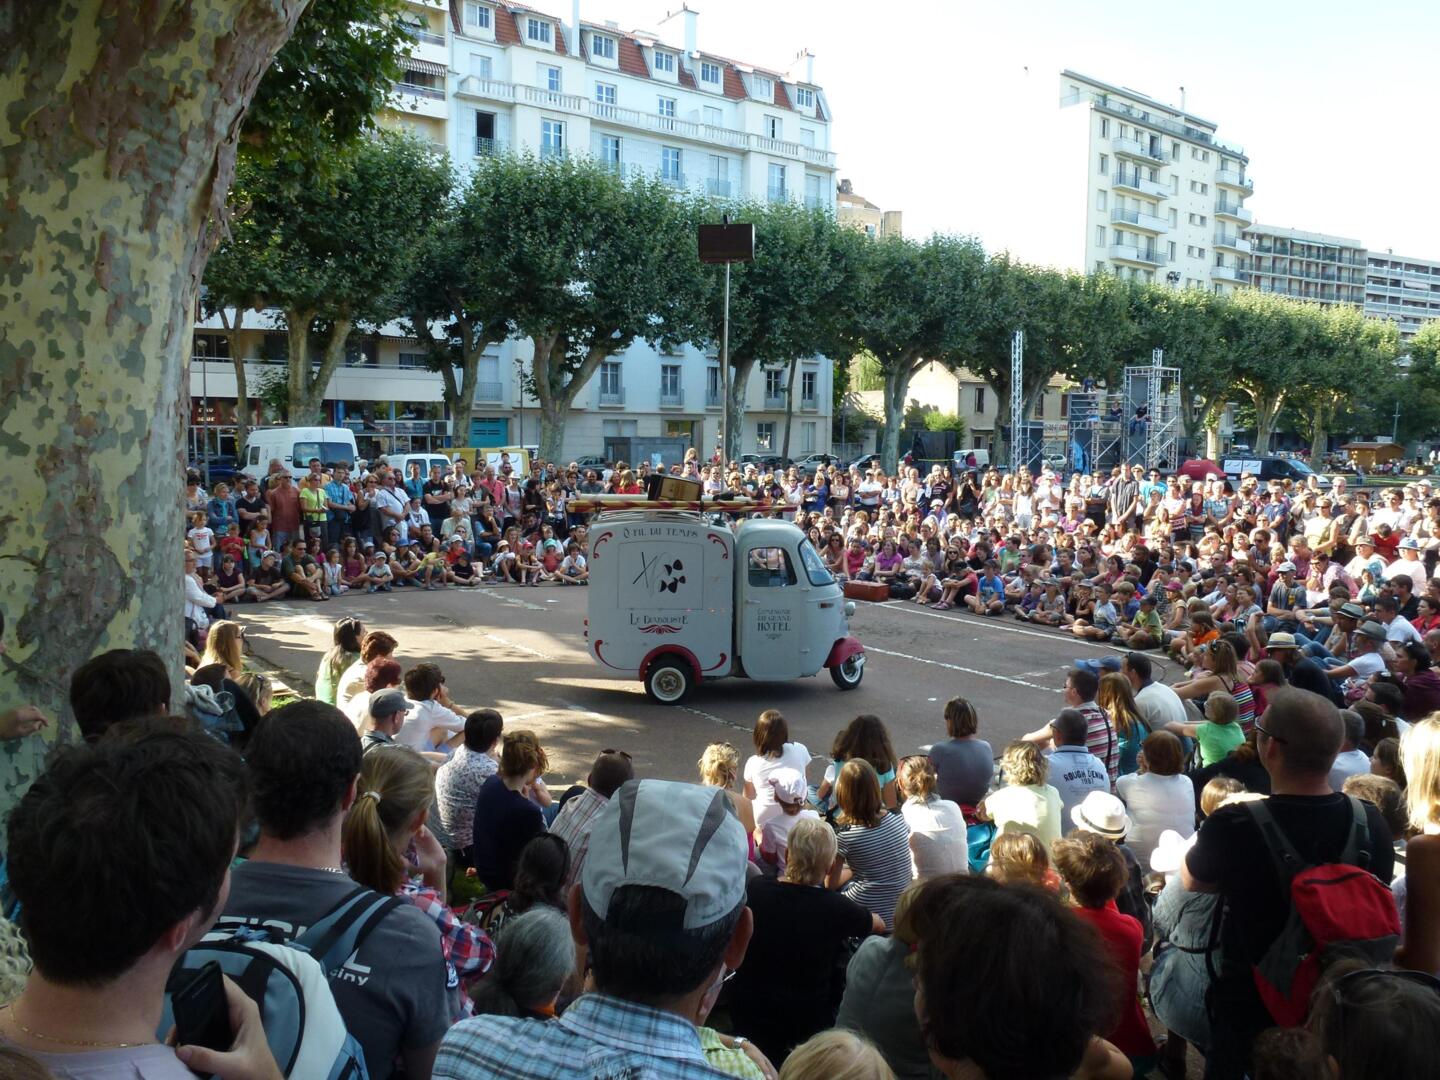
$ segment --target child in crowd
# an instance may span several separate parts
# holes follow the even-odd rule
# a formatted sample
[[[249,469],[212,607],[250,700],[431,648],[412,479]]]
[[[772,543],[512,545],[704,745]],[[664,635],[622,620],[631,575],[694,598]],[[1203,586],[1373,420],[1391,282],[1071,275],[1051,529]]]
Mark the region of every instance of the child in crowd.
[[[560,565],[559,572],[559,579],[562,584],[575,585],[588,585],[588,563],[578,544],[572,541],[566,546],[566,554]]]
[[[1096,599],[1093,605],[1093,613],[1089,621],[1077,614],[1071,629],[1077,637],[1100,641],[1108,641],[1114,636],[1119,622],[1119,613],[1112,598],[1113,594],[1112,585],[1102,580],[1095,585]]]
[[[481,584],[481,574],[466,551],[460,549],[455,559],[448,566],[445,578],[446,582],[464,587],[474,587]]]
[[[215,541],[215,534],[208,524],[206,512],[197,512],[191,516],[192,526],[186,535],[187,543],[195,554],[197,567],[206,570],[211,569],[213,564],[213,552]]]
[[[222,556],[228,554],[234,558],[237,564],[243,566],[245,562],[245,540],[241,535],[239,523],[231,520],[225,527],[225,532],[219,539],[216,546]]]
[[[1019,831],[1008,831],[995,836],[991,844],[989,860],[984,873],[1004,884],[1033,884],[1057,893],[1062,883],[1052,868],[1044,843],[1032,833]]]
[[[347,556],[341,561],[341,581],[348,589],[357,589],[367,583],[367,569],[365,560],[360,552],[352,547]]]
[[[383,551],[376,551],[371,559],[371,563],[367,572],[368,582],[367,593],[374,593],[378,591],[391,592],[394,575],[387,556]]]
[[[271,538],[268,514],[262,512],[257,519],[248,536],[247,543],[251,561],[253,567],[258,567],[261,561],[262,553],[271,548]]]
[[[257,602],[265,602],[283,597],[289,592],[289,583],[285,581],[280,567],[278,554],[270,549],[259,553],[258,565],[252,573],[250,580],[250,598]]]
[[[220,568],[215,576],[215,599],[223,604],[240,601],[248,592],[247,583],[234,554],[227,552],[221,556]]]
[[[323,569],[325,577],[325,586],[330,596],[338,596],[350,590],[348,584],[344,579],[344,569],[341,561],[340,550],[338,546],[331,546],[323,563]]]
[[[1245,741],[1245,733],[1236,721],[1238,716],[1238,703],[1233,696],[1221,690],[1208,694],[1205,705],[1205,721],[1197,724],[1173,721],[1165,725],[1165,729],[1179,736],[1196,739],[1200,746],[1202,767],[1211,765],[1224,759],[1236,746]]]
[[[1129,625],[1117,626],[1116,635],[1130,649],[1144,649],[1157,647],[1163,638],[1163,627],[1156,611],[1156,598],[1148,594],[1141,598],[1139,609],[1133,616]]]
[[[395,585],[403,587],[416,585],[421,561],[413,543],[404,541],[397,545],[396,554],[390,559]]]
[[[518,559],[509,539],[503,539],[499,542],[493,561],[494,573],[498,581],[518,584],[520,580],[518,566]]]
[[[536,557],[533,542],[527,540],[522,543],[516,566],[520,585],[538,586],[543,569]]]
[[[1277,661],[1266,659],[1256,664],[1250,682],[1254,700],[1254,713],[1258,718],[1268,707],[1268,696],[1287,684],[1283,667]]]
[[[819,821],[819,814],[807,808],[808,787],[805,776],[795,769],[781,767],[767,778],[782,813],[768,819],[757,831],[757,846],[763,866],[774,868],[776,874],[783,875],[786,868],[786,854],[788,837],[795,824],[804,817]]]
[[[422,554],[415,568],[415,578],[421,585],[427,591],[443,587],[446,580],[447,569],[444,555],[437,551],[427,551]]]

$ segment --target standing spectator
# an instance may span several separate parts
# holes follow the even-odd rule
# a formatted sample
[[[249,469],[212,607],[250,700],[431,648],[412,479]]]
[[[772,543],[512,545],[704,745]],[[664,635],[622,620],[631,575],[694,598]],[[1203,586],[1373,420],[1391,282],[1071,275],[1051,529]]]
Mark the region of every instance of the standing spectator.
[[[836,782],[836,794],[840,811],[837,844],[840,858],[832,868],[827,884],[841,889],[843,895],[862,904],[881,918],[888,930],[892,925],[896,899],[912,878],[908,828],[901,814],[889,812],[883,805],[879,780],[873,766],[864,759],[854,759],[844,763]]]
[[[346,534],[356,508],[356,497],[349,481],[349,465],[343,462],[337,462],[333,469],[332,479],[323,485],[324,505],[327,511],[326,530],[327,546],[339,545]]]
[[[735,1027],[756,1043],[769,1059],[781,1061],[796,1044],[833,1024],[844,984],[836,978],[847,940],[884,931],[883,921],[859,903],[824,888],[824,879],[837,855],[835,833],[818,819],[801,819],[790,834],[790,859],[778,880],[756,875],[747,884],[747,904],[754,919],[754,936],[745,963],[738,971],[730,1004]]]
[[[392,752],[366,754],[362,761],[358,794],[345,819],[341,837],[348,870],[354,880],[384,894],[403,897],[436,923],[453,993],[450,1019],[457,1020],[471,1013],[464,991],[475,985],[494,963],[495,948],[482,930],[456,919],[446,904],[447,862],[444,850],[425,824],[433,796],[433,773],[428,763],[415,752],[397,746]],[[406,857],[413,850],[413,867]]]
[[[490,890],[509,889],[514,883],[516,866],[521,851],[532,838],[545,831],[544,817],[539,803],[531,797],[532,791],[544,789],[539,777],[548,769],[548,759],[533,731],[506,732],[503,738],[498,772],[483,783],[475,806],[471,862],[481,882]]]
[[[994,774],[994,756],[990,743],[978,737],[978,717],[974,707],[966,698],[956,697],[947,702],[944,712],[947,738],[932,745],[929,754],[937,774],[937,790],[941,798],[972,809],[984,798]]]
[[[643,779],[623,786],[601,812],[593,828],[590,852],[580,884],[570,895],[571,924],[577,943],[587,945],[596,989],[574,1002],[559,1021],[484,1016],[463,1022],[450,1031],[436,1063],[435,1080],[479,1080],[491,1077],[524,1077],[528,1080],[574,1080],[578,1061],[596,1070],[652,1076],[660,1080],[715,1080],[717,1074],[706,1062],[695,1023],[708,1012],[727,971],[741,967],[752,932],[752,917],[745,904],[746,840],[721,791],[683,784]]]
[[[1275,1023],[1256,988],[1252,970],[1284,927],[1291,907],[1288,890],[1280,880],[1256,818],[1244,804],[1223,806],[1205,821],[1180,870],[1187,890],[1221,893],[1228,912],[1221,934],[1225,962],[1208,996],[1212,1036],[1206,1074],[1219,1078],[1241,1077],[1248,1066],[1254,1036]],[[1330,790],[1329,773],[1344,736],[1338,711],[1326,698],[1289,687],[1272,693],[1268,710],[1257,725],[1259,758],[1270,777],[1272,794],[1263,804],[1291,845],[1311,864],[1336,863],[1362,830],[1356,814],[1363,812],[1363,839],[1357,846],[1368,859],[1367,870],[1388,882],[1394,861],[1390,832],[1377,808]]]
[[[1115,899],[1126,883],[1127,871],[1123,857],[1113,844],[1093,832],[1078,831],[1054,844],[1054,862],[1074,901],[1076,914],[1099,932],[1111,963],[1120,975],[1111,1012],[1118,1018],[1115,1027],[1104,1037],[1129,1058],[1141,1076],[1147,1073],[1157,1050],[1136,993],[1139,977],[1143,932],[1139,921],[1117,910]]]
[[[1142,752],[1143,771],[1120,778],[1116,785],[1119,796],[1124,802],[1133,822],[1126,839],[1142,868],[1149,868],[1152,853],[1163,831],[1172,830],[1184,838],[1194,833],[1195,816],[1194,788],[1188,777],[1183,774],[1184,754],[1179,738],[1169,732],[1154,732],[1144,740]]]
[[[262,516],[268,515],[267,502],[259,487],[258,483],[252,476],[244,480],[242,492],[235,501],[236,516],[241,528],[242,534],[248,535]]]
[[[1403,941],[1396,955],[1396,966],[1433,974],[1440,973],[1440,718],[1432,716],[1415,724],[1401,738],[1401,751],[1405,775],[1408,780],[1405,797],[1410,823],[1419,833],[1411,838],[1406,847],[1406,871],[1402,887],[1397,883],[1397,898],[1402,899]]]
[[[289,471],[282,471],[271,477],[272,485],[265,495],[274,547],[281,551],[287,551],[290,540],[299,535],[301,526],[299,493],[291,481]]]
[[[498,772],[499,763],[495,753],[503,732],[503,718],[497,710],[487,708],[473,711],[466,716],[463,742],[446,762],[440,766],[436,776],[436,804],[442,826],[459,850],[462,862],[469,865],[469,850],[474,827],[474,812],[481,788],[487,780]]]
[[[598,814],[621,786],[635,777],[631,756],[624,751],[604,749],[596,758],[587,777],[585,789],[565,802],[550,828],[550,832],[565,841],[569,849],[570,863],[563,885],[568,889],[580,876],[588,851],[590,831]]]
[[[771,774],[784,767],[805,774],[810,760],[810,753],[803,743],[789,741],[788,726],[782,714],[776,709],[762,711],[752,737],[756,753],[747,760],[744,769],[744,795],[753,805],[756,828],[762,829],[767,821],[781,812],[768,781]]]
[[[1004,786],[986,796],[979,813],[993,822],[998,836],[1010,831],[1023,831],[1037,836],[1048,850],[1061,833],[1064,817],[1064,808],[1058,791],[1048,783],[1048,761],[1035,744],[1018,741],[1007,746],[1000,763]]]
[[[342,870],[341,826],[356,797],[362,749],[347,718],[331,705],[304,699],[270,713],[251,736],[246,759],[253,787],[252,805],[261,834],[247,861],[233,870],[231,891],[220,921],[224,925],[262,926],[286,942],[349,899],[357,886]],[[389,910],[360,941],[348,968],[366,977],[332,977],[331,986],[342,1017],[363,1048],[369,1076],[384,1080],[394,1074],[399,1060],[407,1077],[428,1077],[438,1043],[449,1022],[446,968],[436,924],[409,904]]]
[[[937,777],[931,757],[916,755],[902,760],[897,781],[903,798],[901,813],[910,831],[909,845],[912,858],[912,876],[916,878],[930,877],[948,873],[965,873],[969,871],[966,821],[960,807],[952,801],[941,798],[937,792]]]
[[[317,699],[336,706],[337,690],[340,678],[360,658],[361,644],[365,634],[364,627],[359,619],[347,617],[336,621],[332,633],[332,646],[322,658],[316,675],[315,694]]]
[[[1128,1066],[1113,1047],[1094,1036],[1107,1022],[1119,989],[1098,934],[1045,890],[1005,886],[980,876],[951,875],[924,882],[913,899],[897,932],[914,942],[915,1013],[932,1061],[945,1077],[1055,1077],[1081,1075],[1097,1080],[1131,1076]],[[994,972],[988,979],[962,973]]]

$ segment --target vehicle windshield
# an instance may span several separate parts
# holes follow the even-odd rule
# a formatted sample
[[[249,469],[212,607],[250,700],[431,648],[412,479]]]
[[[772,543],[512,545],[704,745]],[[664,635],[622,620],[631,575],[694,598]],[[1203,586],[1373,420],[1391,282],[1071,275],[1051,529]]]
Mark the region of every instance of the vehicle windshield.
[[[834,578],[825,566],[819,554],[815,551],[808,538],[802,538],[799,545],[801,560],[810,583],[816,586],[834,584]]]
[[[334,442],[298,442],[293,444],[292,465],[296,468],[306,468],[311,459],[317,458],[325,465],[342,463],[353,466],[354,456],[349,444]]]
[[[1314,471],[1304,459],[1294,458],[1289,461],[1290,466],[1302,475],[1311,475]]]

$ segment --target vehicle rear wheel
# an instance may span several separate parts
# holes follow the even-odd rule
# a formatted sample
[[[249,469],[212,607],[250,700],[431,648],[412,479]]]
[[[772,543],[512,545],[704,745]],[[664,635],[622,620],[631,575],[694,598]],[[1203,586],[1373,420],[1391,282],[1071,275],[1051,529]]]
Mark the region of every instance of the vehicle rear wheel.
[[[841,663],[829,669],[833,682],[841,691],[857,689],[863,679],[864,665],[864,653],[857,653]]]
[[[646,693],[655,701],[661,704],[672,705],[680,704],[689,694],[693,685],[693,675],[684,661],[677,658],[666,657],[658,660],[650,667],[645,680]]]

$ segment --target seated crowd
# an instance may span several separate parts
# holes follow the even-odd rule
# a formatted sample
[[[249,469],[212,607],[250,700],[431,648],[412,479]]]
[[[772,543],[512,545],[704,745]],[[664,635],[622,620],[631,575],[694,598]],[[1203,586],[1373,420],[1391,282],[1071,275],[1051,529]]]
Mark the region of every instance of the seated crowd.
[[[1436,1075],[1430,1040],[1440,1009],[1440,715],[1404,721],[1398,688],[1344,708],[1292,680],[1293,663],[1241,671],[1234,656],[1195,675],[1216,680],[1201,707],[1158,680],[1145,652],[1125,653],[1118,672],[1069,671],[1056,718],[995,754],[969,701],[956,697],[944,707],[945,739],[902,757],[881,718],[861,714],[838,731],[826,755],[811,755],[776,709],[758,717],[748,757],[726,742],[704,748],[695,784],[640,776],[626,751],[598,748],[584,783],[550,790],[546,749],[534,731],[510,729],[496,710],[456,706],[435,663],[402,664],[396,637],[343,618],[316,675],[317,695],[271,708],[244,667],[242,634],[212,625],[204,661],[178,695],[157,655],[124,650],[99,655],[76,671],[69,694],[83,744],[58,749],[7,822],[8,939],[24,946],[31,966],[0,978],[0,1076],[265,1078],[357,1074],[376,1078],[777,1077],[785,1079],[1184,1076],[1190,1046],[1212,1077]],[[225,1037],[218,1045],[181,1044],[171,1029],[173,995],[209,958],[222,957]],[[1335,884],[1354,905],[1325,930],[1306,922],[1301,870]],[[304,1009],[283,1009],[254,983],[260,963],[293,971]],[[32,710],[0,718],[0,736],[24,737],[45,720]]]

